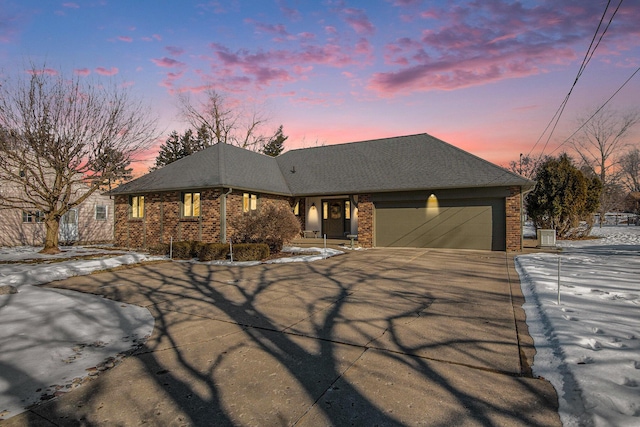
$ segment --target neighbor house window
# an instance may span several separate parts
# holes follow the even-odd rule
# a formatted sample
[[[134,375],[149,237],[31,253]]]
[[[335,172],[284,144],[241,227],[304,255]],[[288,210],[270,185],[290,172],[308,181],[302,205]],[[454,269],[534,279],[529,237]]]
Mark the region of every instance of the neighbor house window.
[[[243,212],[247,213],[248,212],[257,210],[257,202],[258,198],[257,194],[248,193],[244,193],[243,196]]]
[[[132,196],[131,199],[131,217],[134,218],[143,218],[144,216],[144,196]]]
[[[183,217],[196,217],[200,216],[200,193],[191,192],[193,193],[183,193]]]
[[[23,211],[22,214],[22,219],[23,223],[30,223],[43,222],[44,220],[44,215],[42,211],[37,211],[33,212]]]
[[[95,219],[99,221],[106,221],[108,213],[107,214],[108,209],[106,205],[96,205],[95,208]]]

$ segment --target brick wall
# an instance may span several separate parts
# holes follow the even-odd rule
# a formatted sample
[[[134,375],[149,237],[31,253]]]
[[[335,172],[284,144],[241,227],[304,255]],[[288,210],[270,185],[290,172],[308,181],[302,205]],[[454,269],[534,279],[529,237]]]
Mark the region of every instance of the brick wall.
[[[365,248],[369,248],[373,247],[373,204],[371,194],[358,194],[358,241],[361,246]]]
[[[129,196],[115,196],[115,241],[118,246],[137,248],[147,247],[171,241],[194,240],[206,242],[221,242],[220,229],[221,190],[217,189],[201,190],[201,216],[196,218],[181,217],[181,192],[145,193],[145,199],[144,218],[129,218]],[[232,192],[227,197],[226,209],[227,215],[227,240],[234,234],[233,218],[243,214],[243,192]],[[290,207],[291,199],[284,196],[261,194],[258,201],[260,205],[270,203],[285,204]]]
[[[506,247],[507,251],[520,251],[522,248],[522,226],[521,222],[522,218],[521,193],[521,188],[515,186],[510,188],[510,194],[506,199]]]

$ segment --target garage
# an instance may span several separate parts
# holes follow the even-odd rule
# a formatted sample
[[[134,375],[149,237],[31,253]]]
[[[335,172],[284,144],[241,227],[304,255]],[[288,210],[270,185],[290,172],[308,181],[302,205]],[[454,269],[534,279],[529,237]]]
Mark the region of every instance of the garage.
[[[505,198],[448,199],[444,198],[433,202],[416,200],[402,201],[374,201],[374,213],[375,247],[404,247],[505,250],[506,230]]]

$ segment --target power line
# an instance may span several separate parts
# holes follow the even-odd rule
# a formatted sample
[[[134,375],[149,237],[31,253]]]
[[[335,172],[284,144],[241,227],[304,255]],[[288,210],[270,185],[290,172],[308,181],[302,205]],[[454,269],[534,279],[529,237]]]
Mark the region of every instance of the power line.
[[[618,5],[614,11],[599,38],[598,38],[598,34],[603,23],[611,2],[611,0],[608,0],[607,4],[584,57],[581,65],[572,84],[570,89],[562,102],[540,136],[527,155],[529,156],[536,147],[552,124],[553,126],[542,149],[541,156],[544,152],[554,132],[571,95],[579,79],[593,56],[603,37],[607,31],[615,15],[619,9],[623,1],[624,0],[620,0]],[[596,37],[599,40],[595,43]]]
[[[592,119],[621,91],[624,87],[636,74],[640,72],[640,67],[638,67],[629,77],[596,111],[577,129],[556,148],[549,154],[553,154],[556,151],[563,145],[569,141]]]

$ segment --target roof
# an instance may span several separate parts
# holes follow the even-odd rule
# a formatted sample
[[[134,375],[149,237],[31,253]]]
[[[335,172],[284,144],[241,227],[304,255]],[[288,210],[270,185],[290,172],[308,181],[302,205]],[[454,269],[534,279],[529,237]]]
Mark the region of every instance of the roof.
[[[533,182],[427,134],[412,135],[302,149],[290,150],[275,158],[225,144],[217,144],[118,187],[110,194],[128,194],[155,191],[182,190],[195,188],[224,187],[279,194],[301,196],[386,192],[441,189],[519,186],[528,188],[533,186]]]
[[[290,195],[290,191],[278,166],[275,158],[253,152],[227,144],[220,143],[178,160],[150,173],[122,185],[111,191],[110,194],[128,194],[208,188],[229,187],[254,191]]]

